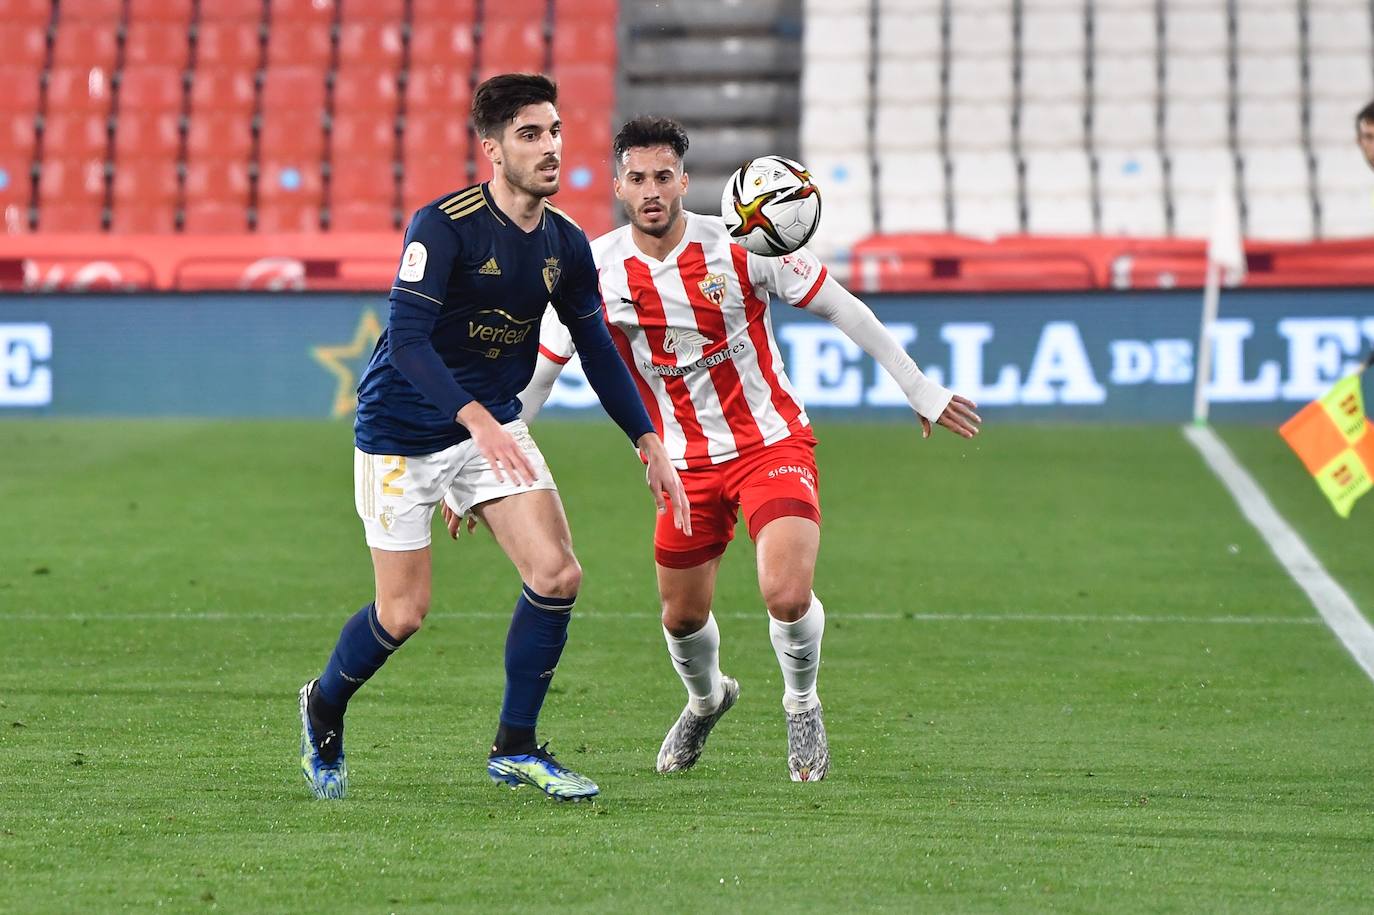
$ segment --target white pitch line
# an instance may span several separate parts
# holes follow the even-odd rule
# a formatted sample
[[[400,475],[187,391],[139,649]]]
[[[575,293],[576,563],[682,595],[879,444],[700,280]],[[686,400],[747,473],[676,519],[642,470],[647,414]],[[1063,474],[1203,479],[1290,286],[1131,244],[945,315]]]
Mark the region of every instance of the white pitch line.
[[[837,611],[830,616],[839,621],[886,622],[1030,623],[1246,625],[1318,625],[1320,621],[1308,617],[1225,616],[1195,617],[1172,615],[1127,614],[947,613],[857,612]],[[173,622],[268,622],[312,621],[335,622],[345,614],[328,612],[236,613],[207,611],[203,612],[33,614],[0,615],[0,622],[117,622],[140,621]],[[619,621],[657,621],[657,614],[576,610],[574,616],[581,619]],[[509,619],[510,612],[454,610],[448,613],[440,609],[431,618],[446,622],[467,619]],[[759,619],[764,613],[761,609],[756,612],[733,612],[717,614],[719,618],[746,621]]]
[[[1300,536],[1280,515],[1259,486],[1210,427],[1204,426],[1184,427],[1184,435],[1197,449],[1212,470],[1231,493],[1245,517],[1261,535],[1283,567],[1307,595],[1323,620],[1370,678],[1374,680],[1374,628],[1361,613],[1347,592],[1333,579]]]

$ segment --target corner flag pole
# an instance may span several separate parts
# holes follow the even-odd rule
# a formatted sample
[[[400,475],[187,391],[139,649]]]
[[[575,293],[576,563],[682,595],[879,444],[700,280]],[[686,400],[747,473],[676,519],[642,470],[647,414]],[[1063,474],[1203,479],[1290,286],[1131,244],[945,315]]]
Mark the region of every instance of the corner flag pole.
[[[1218,315],[1222,269],[1227,270],[1232,284],[1237,283],[1244,277],[1246,262],[1242,244],[1233,175],[1228,169],[1219,179],[1214,197],[1212,226],[1207,249],[1207,269],[1201,323],[1195,362],[1196,366],[1193,417],[1195,424],[1205,425],[1208,419],[1209,405],[1206,389],[1212,374],[1213,331]]]

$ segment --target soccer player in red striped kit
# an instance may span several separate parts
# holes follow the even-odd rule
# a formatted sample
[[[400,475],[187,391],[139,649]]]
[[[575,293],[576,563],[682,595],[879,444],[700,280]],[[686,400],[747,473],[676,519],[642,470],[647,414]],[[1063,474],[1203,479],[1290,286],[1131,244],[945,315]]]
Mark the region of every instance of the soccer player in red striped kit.
[[[782,258],[761,257],[731,242],[721,218],[685,212],[687,133],[667,118],[640,117],[627,122],[614,140],[615,191],[631,223],[593,241],[607,324],[684,484],[691,513],[690,536],[660,516],[654,543],[664,631],[670,657],[689,694],[687,705],[664,739],[656,762],[659,773],[685,770],[696,763],[712,728],[737,699],[740,685],[720,671],[720,633],[711,610],[718,565],[742,510],[757,548],[758,581],[783,679],[790,777],[795,781],[819,781],[829,770],[829,752],[816,685],[826,610],[811,588],[820,541],[819,481],[811,423],[784,370],[767,311],[770,294],[831,322],[875,359],[902,388],[927,437],[934,422],[967,439],[977,434],[980,422],[974,403],[928,380],[867,306],[827,275],[826,268],[805,248]],[[574,348],[559,322],[546,318],[541,329],[539,366],[521,400],[526,421],[539,410]],[[445,507],[450,532],[456,536],[460,519]]]

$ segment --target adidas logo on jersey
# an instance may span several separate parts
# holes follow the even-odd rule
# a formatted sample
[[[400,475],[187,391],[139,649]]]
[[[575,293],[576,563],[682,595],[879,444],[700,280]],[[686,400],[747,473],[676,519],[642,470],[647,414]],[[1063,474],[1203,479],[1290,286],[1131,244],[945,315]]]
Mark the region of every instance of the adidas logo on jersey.
[[[479,269],[478,272],[480,275],[495,276],[501,276],[501,270],[499,265],[494,257],[487,260]]]

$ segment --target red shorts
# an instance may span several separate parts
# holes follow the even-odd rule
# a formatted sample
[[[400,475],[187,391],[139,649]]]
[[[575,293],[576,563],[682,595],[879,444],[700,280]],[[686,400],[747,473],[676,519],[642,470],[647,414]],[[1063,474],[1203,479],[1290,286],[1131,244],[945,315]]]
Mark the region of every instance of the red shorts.
[[[715,466],[679,472],[691,507],[692,537],[674,527],[671,508],[657,519],[654,542],[656,561],[662,566],[680,569],[695,567],[722,554],[733,536],[741,507],[752,539],[767,523],[780,517],[802,517],[820,523],[818,480],[814,450],[817,442],[808,430]]]

